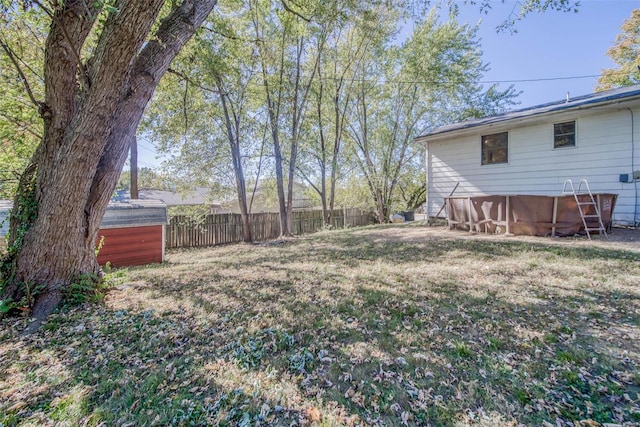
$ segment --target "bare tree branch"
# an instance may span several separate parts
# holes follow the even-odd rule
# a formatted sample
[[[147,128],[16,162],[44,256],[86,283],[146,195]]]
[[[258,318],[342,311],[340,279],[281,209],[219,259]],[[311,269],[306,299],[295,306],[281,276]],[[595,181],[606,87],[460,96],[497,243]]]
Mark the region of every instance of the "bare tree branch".
[[[296,166],[296,170],[300,173],[305,181],[320,195],[322,195],[322,191],[317,187],[311,179],[305,172],[305,171],[298,166]]]

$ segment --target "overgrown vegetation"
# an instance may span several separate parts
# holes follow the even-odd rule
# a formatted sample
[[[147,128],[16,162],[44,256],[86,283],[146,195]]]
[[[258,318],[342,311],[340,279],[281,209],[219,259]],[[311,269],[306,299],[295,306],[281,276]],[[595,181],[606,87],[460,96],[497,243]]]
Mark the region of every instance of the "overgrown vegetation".
[[[594,241],[474,236],[415,224],[318,233],[304,238],[258,245],[235,245],[203,250],[174,252],[166,264],[118,271],[120,282],[102,304],[67,308],[49,318],[42,330],[28,337],[18,337],[23,320],[2,319],[0,331],[0,425],[325,425],[458,425],[511,426],[520,425],[595,426],[605,423],[637,425],[640,421],[640,250],[637,245]]]

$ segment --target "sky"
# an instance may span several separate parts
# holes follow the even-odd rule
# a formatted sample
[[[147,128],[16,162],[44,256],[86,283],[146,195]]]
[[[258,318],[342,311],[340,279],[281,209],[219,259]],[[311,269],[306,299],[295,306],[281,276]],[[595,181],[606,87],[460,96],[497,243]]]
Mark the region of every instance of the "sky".
[[[623,22],[631,16],[632,9],[640,8],[640,0],[581,0],[578,13],[566,13],[551,11],[539,14],[531,14],[515,24],[515,35],[508,32],[496,33],[496,27],[508,17],[516,2],[510,0],[504,3],[493,1],[493,9],[486,15],[482,14],[477,6],[464,6],[460,1],[461,13],[458,21],[475,24],[481,20],[479,32],[484,61],[489,63],[490,70],[485,75],[486,81],[510,81],[499,85],[503,89],[514,83],[516,90],[521,91],[518,109],[564,99],[568,91],[571,96],[585,95],[593,92],[598,77],[576,78],[582,76],[598,76],[603,68],[616,68],[613,62],[605,53],[614,44]]]
[[[516,34],[505,31],[497,33],[495,28],[507,18],[517,2],[512,0],[492,1],[492,9],[485,15],[477,6],[465,5],[463,1],[458,2],[460,9],[459,23],[479,24],[479,35],[484,61],[490,65],[484,80],[488,82],[499,82],[500,89],[506,89],[513,83],[515,90],[523,92],[517,98],[519,104],[513,108],[523,108],[565,99],[568,91],[571,97],[593,93],[597,78],[603,68],[614,68],[615,64],[605,53],[614,44],[623,22],[631,16],[632,9],[640,8],[640,0],[581,0],[578,13],[565,13],[550,11],[538,14],[531,14],[515,25]],[[139,143],[139,167],[157,167],[162,162],[156,159],[153,141],[141,139]]]

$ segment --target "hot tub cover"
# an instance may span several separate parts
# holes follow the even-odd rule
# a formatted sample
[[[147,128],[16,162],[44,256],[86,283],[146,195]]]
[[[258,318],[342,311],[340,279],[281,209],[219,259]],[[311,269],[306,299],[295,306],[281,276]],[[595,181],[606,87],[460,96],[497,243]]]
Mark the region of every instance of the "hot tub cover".
[[[574,195],[545,196],[541,195],[488,195],[490,196],[450,197],[445,199],[447,210],[447,218],[450,228],[458,228],[473,231],[492,233],[508,233],[516,235],[553,236],[564,236],[573,235],[584,231],[584,227]],[[599,207],[604,227],[610,229],[612,222],[612,216],[617,196],[616,194],[601,193],[593,195]],[[598,228],[597,218],[588,218],[587,225],[591,228]],[[585,202],[589,200],[589,194],[578,194],[579,202]],[[585,215],[594,214],[593,206],[586,206]]]

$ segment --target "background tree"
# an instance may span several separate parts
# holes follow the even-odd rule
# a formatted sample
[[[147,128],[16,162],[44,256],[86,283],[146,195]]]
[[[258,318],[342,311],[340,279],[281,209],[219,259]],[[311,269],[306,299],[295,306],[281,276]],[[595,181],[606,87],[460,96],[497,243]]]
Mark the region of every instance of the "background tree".
[[[215,6],[216,0],[189,0],[169,3],[166,18],[157,23],[164,0],[145,1],[119,0],[105,6],[100,2],[52,2],[48,5],[38,2],[38,12],[47,16],[50,24],[44,51],[44,100],[35,100],[44,124],[42,139],[20,180],[12,212],[8,253],[2,263],[2,285],[1,298],[4,309],[18,304],[32,306],[34,316],[41,320],[59,304],[69,284],[83,275],[96,275],[99,271],[94,251],[100,222],[124,164],[142,114],[160,79],[173,59]],[[16,13],[17,5],[1,9],[7,17]]]
[[[172,186],[171,180],[160,172],[152,168],[147,167],[143,167],[138,170],[138,177],[139,187],[142,189],[149,189],[170,190]],[[120,176],[115,190],[128,190],[130,187],[131,178],[130,180],[131,170],[124,170]]]
[[[291,236],[293,201],[293,187],[296,174],[296,165],[301,134],[309,99],[310,90],[317,71],[320,52],[323,48],[327,30],[323,25],[324,13],[331,10],[333,2],[325,4],[311,0],[296,3],[294,12],[285,1],[281,3],[282,8],[275,9],[271,0],[250,0],[251,17],[261,72],[266,110],[273,150],[275,171],[278,193],[281,236]]]
[[[42,69],[44,54],[44,42],[46,38],[46,20],[34,10],[26,10],[13,15],[5,14],[1,15],[2,27],[0,27],[0,83],[4,93],[0,100],[0,199],[9,199],[14,195],[20,177],[43,134],[42,122],[39,117],[37,104],[33,100],[42,99],[44,90]],[[29,84],[30,93],[25,90],[25,81]]]
[[[245,14],[238,14],[234,9],[236,2],[219,5],[219,13],[208,20],[203,31],[175,62],[172,71],[174,75],[162,85],[149,113],[145,128],[151,131],[162,152],[173,153],[172,159],[168,164],[174,175],[186,177],[185,182],[194,185],[205,185],[221,196],[227,193],[229,188],[234,186],[243,223],[244,242],[252,241],[249,217],[255,185],[252,191],[248,191],[245,171],[249,170],[254,182],[258,180],[262,171],[264,130],[255,117],[259,115],[260,95],[256,80],[256,64],[254,45],[248,34],[249,27]]]
[[[309,117],[306,122],[307,126],[303,128],[304,140],[301,146],[301,158],[297,168],[299,173],[317,194],[318,199],[323,211],[323,218],[325,225],[330,225],[336,198],[336,189],[339,181],[346,170],[343,151],[347,125],[349,118],[349,107],[357,71],[361,64],[368,43],[378,30],[376,22],[371,13],[360,13],[343,21],[337,20],[333,26],[328,30],[324,48],[319,57],[317,78],[312,87],[311,100],[314,107],[309,109]]]
[[[453,20],[441,23],[436,13],[432,11],[425,20],[417,26],[410,38],[401,47],[390,45],[390,39],[396,24],[392,24],[385,37],[381,37],[369,54],[369,60],[363,61],[354,99],[353,118],[349,127],[354,157],[371,193],[379,221],[384,222],[388,220],[396,195],[397,185],[405,169],[424,149],[413,144],[413,139],[421,133],[453,119],[458,120],[503,108],[514,97],[512,87],[501,93],[493,87],[484,92],[477,83],[487,67],[482,62],[478,43],[475,38],[475,30],[467,25],[461,26]],[[381,22],[379,28],[384,28]]]
[[[192,62],[193,58],[188,52],[183,58],[179,58],[174,65],[171,73],[164,77],[141,123],[141,131],[148,135],[149,139],[154,140],[159,153],[169,157],[168,161],[164,161],[161,168],[163,175],[171,177],[171,186],[174,190],[187,192],[195,187],[206,187],[218,196],[224,195],[233,184],[233,171],[230,165],[230,156],[228,144],[222,131],[217,100],[218,96],[215,88],[203,87],[199,80],[200,76],[197,71],[184,72],[182,62]],[[193,51],[192,45],[188,50]]]
[[[634,85],[640,83],[640,9],[635,9],[632,13],[630,18],[626,20],[621,27],[621,32],[616,38],[616,44],[607,51],[607,55],[617,64],[619,68],[609,69],[602,70],[595,90],[600,91],[620,87]]]

